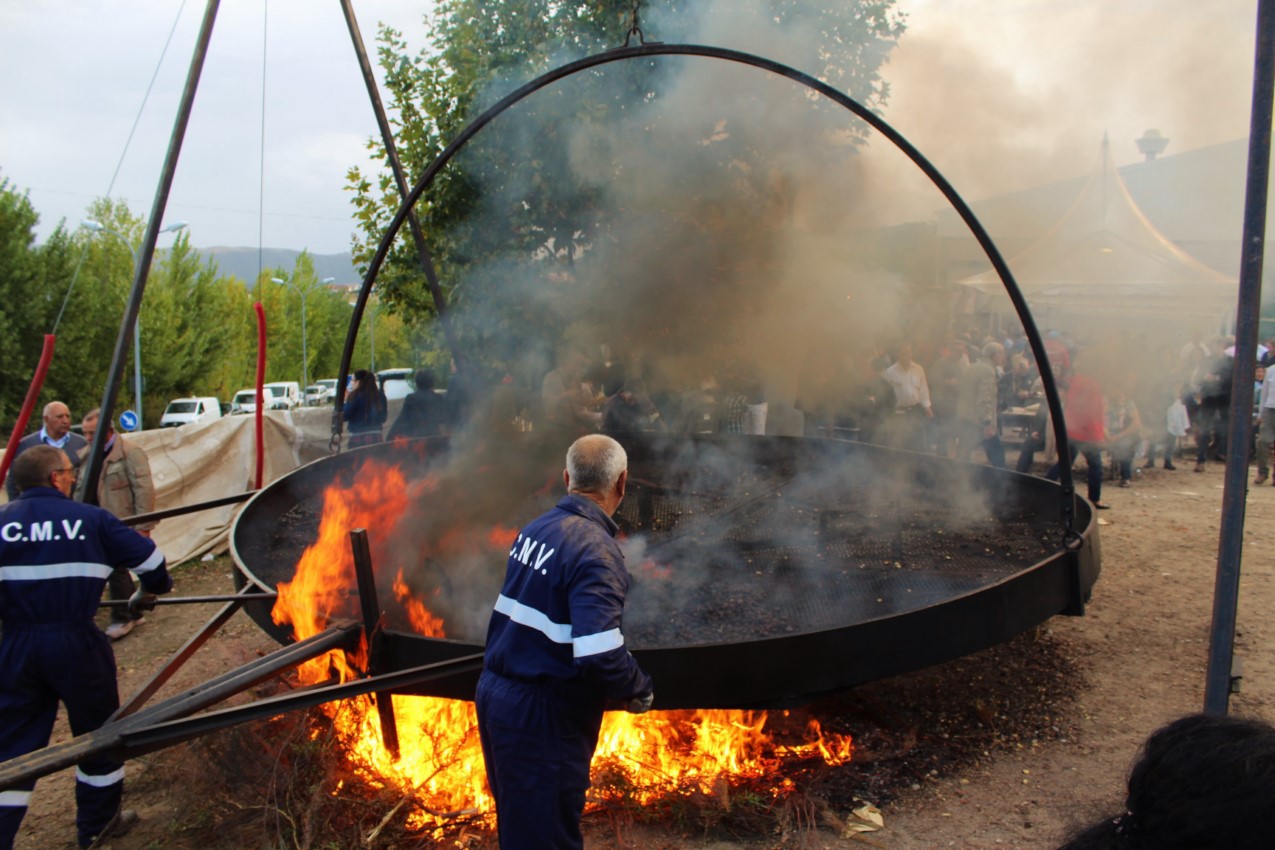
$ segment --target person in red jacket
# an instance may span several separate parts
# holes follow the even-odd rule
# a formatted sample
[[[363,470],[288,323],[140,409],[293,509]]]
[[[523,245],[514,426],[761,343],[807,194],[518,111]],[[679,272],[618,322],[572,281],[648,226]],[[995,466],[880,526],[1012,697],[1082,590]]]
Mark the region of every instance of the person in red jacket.
[[[1087,358],[1080,354],[1076,359],[1075,371],[1070,380],[1064,400],[1064,415],[1070,451],[1070,463],[1074,464],[1078,454],[1084,454],[1088,468],[1087,473],[1088,499],[1099,511],[1110,507],[1100,501],[1103,475],[1102,449],[1106,436],[1106,409],[1101,387],[1087,369]],[[1046,478],[1057,481],[1061,472],[1056,462],[1046,474]]]

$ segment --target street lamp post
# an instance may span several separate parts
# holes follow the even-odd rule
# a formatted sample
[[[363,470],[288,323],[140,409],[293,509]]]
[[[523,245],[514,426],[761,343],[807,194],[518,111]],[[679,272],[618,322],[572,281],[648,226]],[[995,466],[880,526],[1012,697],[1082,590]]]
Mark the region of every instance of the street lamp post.
[[[301,301],[303,340],[303,389],[309,386],[308,377],[308,357],[306,300],[310,289],[303,290],[291,283],[281,278],[272,277],[271,281],[285,286],[297,293]],[[320,281],[321,286],[335,281],[334,277],[327,277]]]
[[[142,386],[140,333],[140,313],[135,322],[133,334],[134,348],[134,382],[137,430],[143,430]],[[94,220],[83,220],[80,226],[93,232],[105,233],[123,241],[130,249],[134,276],[140,260],[139,254],[141,245],[134,246],[124,235],[108,228]],[[178,221],[169,224],[160,229],[160,233],[176,232],[188,226],[185,221]]]
[[[368,309],[369,331],[370,359],[370,371],[375,372],[375,321],[379,306],[379,302],[369,299],[367,303]],[[346,302],[352,307],[356,307],[356,302]]]

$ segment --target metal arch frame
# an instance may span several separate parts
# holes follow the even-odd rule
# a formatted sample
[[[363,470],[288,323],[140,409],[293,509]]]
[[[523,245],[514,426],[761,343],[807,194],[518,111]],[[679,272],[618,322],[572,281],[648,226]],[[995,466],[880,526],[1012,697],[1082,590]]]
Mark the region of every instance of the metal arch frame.
[[[389,225],[371,261],[357,297],[342,357],[335,410],[340,411],[344,396],[344,390],[365,305],[378,274],[400,229],[411,216],[414,206],[439,173],[471,138],[505,111],[533,93],[557,81],[589,69],[614,62],[649,57],[675,55],[704,57],[748,65],[797,82],[842,106],[878,131],[904,153],[944,195],[968,226],[1001,279],[1025,331],[1037,364],[1050,363],[1042,340],[1026,302],[1008,266],[986,230],[957,191],[923,154],[880,116],[842,92],[797,69],[757,55],[719,47],[690,44],[668,44],[652,42],[631,47],[626,46],[579,59],[549,71],[506,95],[469,124],[433,161],[407,195]],[[1070,456],[1064,416],[1052,370],[1044,367],[1040,372],[1060,458]],[[1064,537],[1073,536],[1075,516],[1075,491],[1071,465],[1059,463]],[[333,414],[333,435],[339,436],[341,426],[340,415]]]

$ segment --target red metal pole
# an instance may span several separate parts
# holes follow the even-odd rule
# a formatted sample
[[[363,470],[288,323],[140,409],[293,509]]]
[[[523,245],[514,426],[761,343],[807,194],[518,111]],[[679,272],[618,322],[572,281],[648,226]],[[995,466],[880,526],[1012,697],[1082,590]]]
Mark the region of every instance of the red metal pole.
[[[17,450],[17,446],[24,433],[32,411],[40,393],[48,368],[53,356],[56,337],[52,334],[45,334],[44,339],[43,350],[33,379],[29,387],[13,431],[5,449],[3,458],[0,462],[0,481],[4,480]]]
[[[256,302],[254,306],[257,317],[258,331],[258,353],[255,386],[257,402],[255,408],[255,448],[256,452],[255,473],[255,488],[260,490],[263,485],[264,451],[263,426],[263,410],[265,403],[263,389],[266,361],[266,345],[267,337],[265,311],[261,302]]]

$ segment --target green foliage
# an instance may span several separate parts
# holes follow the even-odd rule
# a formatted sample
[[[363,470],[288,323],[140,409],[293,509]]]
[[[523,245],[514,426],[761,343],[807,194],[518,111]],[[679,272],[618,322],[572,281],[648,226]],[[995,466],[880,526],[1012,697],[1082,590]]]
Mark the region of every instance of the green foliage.
[[[13,190],[6,179],[0,182],[0,295],[6,307],[0,313],[0,383],[6,388],[0,396],[0,422],[10,422],[18,413],[23,397],[9,389],[28,384],[20,378],[30,373],[35,364],[23,363],[24,354],[32,349],[39,353],[39,329],[43,324],[39,309],[41,298],[31,296],[38,291],[39,265],[34,247],[33,229],[38,219],[26,196]]]
[[[5,183],[0,183],[0,290],[8,305],[0,316],[0,425],[12,427],[39,359],[44,334],[56,330],[56,348],[30,428],[38,427],[39,408],[53,399],[66,401],[76,419],[101,402],[134,274],[134,252],[144,236],[144,222],[119,201],[97,200],[85,211],[103,230],[80,229],[70,234],[60,228],[42,245],[35,246],[34,228],[39,218],[26,197]],[[220,276],[213,260],[202,261],[183,232],[161,244],[152,263],[139,316],[144,388],[144,424],[154,428],[171,398],[210,395],[225,400],[254,381],[258,339],[253,296],[242,280]],[[336,377],[351,311],[343,296],[318,283],[310,256],[301,254],[292,270],[270,269],[257,284],[268,316],[267,380],[301,380],[302,335],[298,294],[269,282],[271,276],[294,281],[307,291],[307,324],[311,377]],[[377,361],[383,365],[410,365],[411,339],[401,322],[380,312],[376,317]],[[134,407],[133,344],[127,344],[115,412]],[[372,357],[367,339],[363,340],[363,365]]]
[[[561,307],[575,298],[573,266],[581,247],[622,239],[623,222],[606,202],[610,186],[644,181],[643,164],[607,146],[607,138],[677,133],[663,111],[689,60],[665,57],[607,65],[558,83],[523,100],[474,137],[438,176],[416,207],[448,304],[456,307],[455,335],[466,353],[480,353],[487,369],[509,371],[526,361],[526,353],[566,333]],[[631,21],[632,3],[612,0],[567,4],[551,0],[451,0],[439,4],[427,23],[430,47],[412,56],[401,33],[384,27],[377,56],[384,72],[397,149],[407,174],[417,178],[470,121],[515,87],[566,61],[620,45]],[[769,0],[745,0],[729,5],[673,1],[642,9],[646,36],[672,42],[694,41],[721,16],[745,18],[773,31],[774,41],[802,45],[794,64],[876,109],[889,94],[877,71],[904,29],[891,1],[843,4]],[[707,199],[707,203],[769,204],[786,153],[771,140],[736,131],[691,152],[687,168],[721,173],[732,195]],[[378,277],[377,288],[388,309],[418,324],[437,314],[407,228],[402,228]],[[347,177],[361,233],[353,248],[356,264],[367,265],[402,199],[387,165],[375,176],[353,168]],[[713,226],[702,202],[653,223],[677,237]],[[767,93],[746,90],[726,98],[731,109],[765,114]],[[709,138],[728,110],[704,113],[691,132]],[[850,121],[841,131],[854,145],[863,141],[863,128]],[[524,282],[522,297],[509,297],[508,280]],[[417,335],[417,341],[439,346],[442,335]],[[373,140],[368,149],[385,162],[384,146]],[[590,177],[581,176],[579,158],[591,161]],[[438,360],[437,348],[422,359]]]
[[[0,297],[6,306],[0,313],[0,423],[7,429],[15,421],[40,357],[44,334],[50,330],[62,302],[69,277],[68,238],[60,227],[43,246],[35,246],[34,230],[39,218],[25,193],[18,192],[6,179],[0,181]],[[36,422],[40,406],[53,398],[47,387],[56,385],[56,367],[66,347],[59,338],[54,363],[36,407]]]

